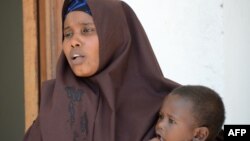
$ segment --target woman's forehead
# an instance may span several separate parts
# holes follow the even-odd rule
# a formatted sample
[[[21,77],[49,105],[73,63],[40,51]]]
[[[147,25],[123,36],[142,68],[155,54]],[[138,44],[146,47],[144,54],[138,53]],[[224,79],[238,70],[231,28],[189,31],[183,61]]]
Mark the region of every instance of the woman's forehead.
[[[70,12],[66,17],[64,22],[64,26],[70,24],[74,23],[74,24],[78,23],[76,24],[94,24],[94,22],[92,16],[91,16],[88,14],[84,12],[80,11],[72,11],[74,12]]]

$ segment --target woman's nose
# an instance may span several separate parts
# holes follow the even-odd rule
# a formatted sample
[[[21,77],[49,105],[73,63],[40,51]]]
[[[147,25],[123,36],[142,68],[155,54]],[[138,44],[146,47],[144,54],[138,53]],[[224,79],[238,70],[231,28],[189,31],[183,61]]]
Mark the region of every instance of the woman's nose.
[[[82,45],[80,38],[81,37],[75,36],[71,39],[71,46],[72,48],[79,47]]]
[[[78,43],[72,43],[71,46],[72,48],[79,47],[80,47],[80,44]]]

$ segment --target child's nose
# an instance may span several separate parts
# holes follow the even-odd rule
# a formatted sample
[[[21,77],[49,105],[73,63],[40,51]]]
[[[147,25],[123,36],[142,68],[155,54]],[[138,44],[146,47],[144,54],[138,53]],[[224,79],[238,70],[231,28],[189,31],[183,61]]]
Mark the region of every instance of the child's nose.
[[[165,126],[163,121],[158,121],[156,125],[156,129],[159,130],[164,130],[165,127],[163,126]]]

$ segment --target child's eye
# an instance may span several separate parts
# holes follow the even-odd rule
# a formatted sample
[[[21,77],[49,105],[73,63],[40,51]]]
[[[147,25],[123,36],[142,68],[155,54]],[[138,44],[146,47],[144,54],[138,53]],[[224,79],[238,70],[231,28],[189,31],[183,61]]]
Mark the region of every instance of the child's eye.
[[[171,118],[169,118],[168,121],[170,124],[175,124],[176,122]]]
[[[159,120],[160,120],[164,119],[164,115],[161,113],[159,113]]]

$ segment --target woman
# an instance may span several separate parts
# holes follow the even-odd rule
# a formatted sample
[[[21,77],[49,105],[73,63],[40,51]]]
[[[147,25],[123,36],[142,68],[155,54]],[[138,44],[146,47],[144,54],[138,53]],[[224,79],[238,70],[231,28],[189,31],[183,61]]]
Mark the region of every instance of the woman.
[[[165,79],[158,64],[146,35],[139,21],[131,8],[126,3],[116,0],[79,0],[65,0],[62,13],[63,25],[63,49],[57,65],[56,79],[45,82],[41,90],[40,109],[38,117],[26,134],[24,141],[102,141],[146,141],[153,137],[154,133],[154,124],[157,118],[157,113],[163,100],[164,96],[179,85],[171,80]]]

